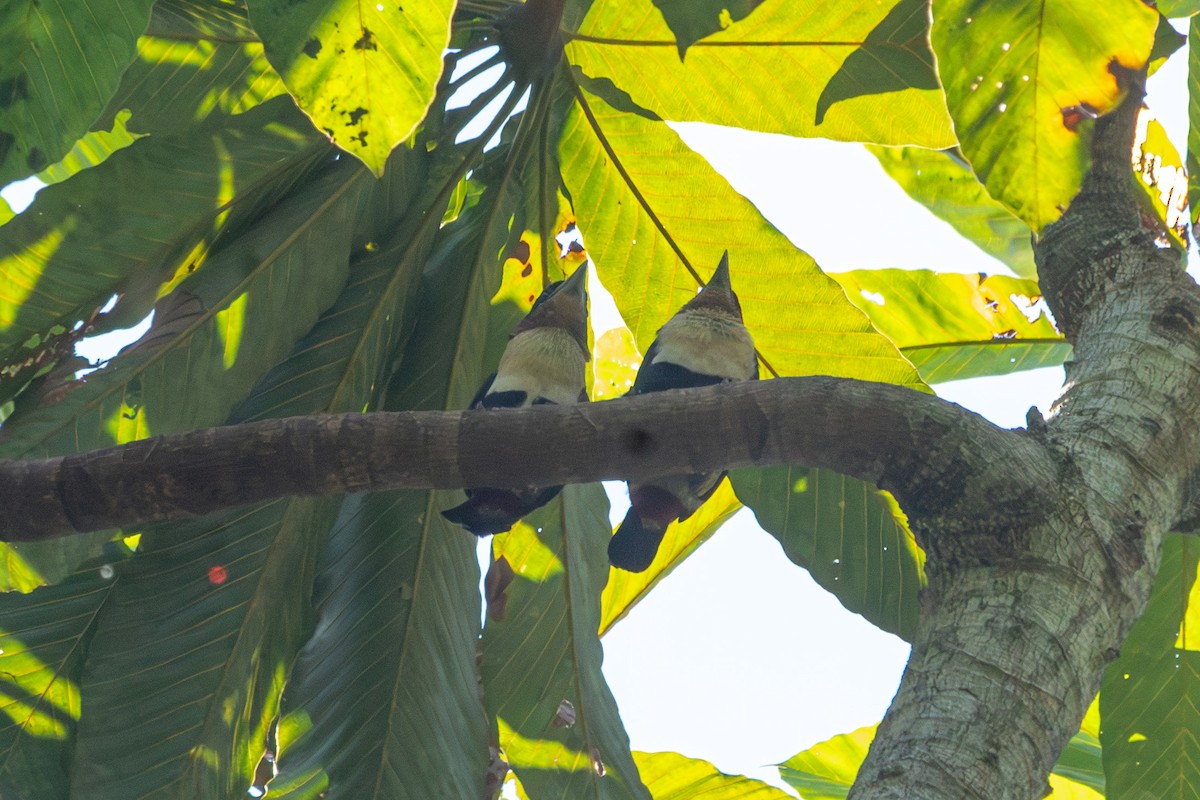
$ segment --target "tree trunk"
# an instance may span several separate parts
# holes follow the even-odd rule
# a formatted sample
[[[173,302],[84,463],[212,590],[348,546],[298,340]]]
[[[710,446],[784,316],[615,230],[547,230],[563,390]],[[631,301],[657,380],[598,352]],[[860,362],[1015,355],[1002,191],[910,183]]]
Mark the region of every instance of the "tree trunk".
[[[1059,325],[1074,346],[1065,389],[1050,420],[1031,418],[1030,432],[1054,466],[1046,473],[1018,460],[994,462],[991,473],[1042,487],[1046,500],[994,494],[983,484],[956,506],[927,512],[905,507],[928,556],[929,587],[923,597],[920,627],[902,683],[849,797],[859,800],[888,798],[1026,800],[1047,794],[1046,776],[1099,688],[1102,673],[1145,606],[1157,569],[1163,536],[1179,523],[1195,499],[1189,496],[1200,450],[1200,352],[1194,330],[1200,313],[1200,292],[1183,270],[1183,255],[1144,226],[1129,156],[1144,85],[1142,76],[1123,76],[1132,85],[1120,109],[1095,123],[1094,167],[1069,211],[1034,244],[1041,284]]]

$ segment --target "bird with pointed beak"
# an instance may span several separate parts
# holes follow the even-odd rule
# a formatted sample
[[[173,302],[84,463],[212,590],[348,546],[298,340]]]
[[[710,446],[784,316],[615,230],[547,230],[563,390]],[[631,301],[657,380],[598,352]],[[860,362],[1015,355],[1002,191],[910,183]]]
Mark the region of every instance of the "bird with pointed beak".
[[[587,266],[585,262],[566,280],[553,283],[542,292],[527,315],[513,331],[503,353],[496,373],[486,380],[471,404],[472,409],[520,408],[549,403],[565,405],[588,401],[585,385],[585,366],[590,357],[587,341]],[[508,531],[517,521],[552,500],[561,490],[560,486],[516,490],[481,487],[466,489],[467,501],[442,513],[445,518],[480,537]]]
[[[728,254],[726,250],[710,281],[659,330],[641,365],[629,395],[759,378],[754,341],[743,323],[739,301],[730,284]],[[609,542],[608,552],[611,565],[632,572],[642,572],[649,567],[671,522],[685,519],[695,512],[715,490],[726,474],[722,472],[660,477],[649,483],[628,483],[631,509]]]

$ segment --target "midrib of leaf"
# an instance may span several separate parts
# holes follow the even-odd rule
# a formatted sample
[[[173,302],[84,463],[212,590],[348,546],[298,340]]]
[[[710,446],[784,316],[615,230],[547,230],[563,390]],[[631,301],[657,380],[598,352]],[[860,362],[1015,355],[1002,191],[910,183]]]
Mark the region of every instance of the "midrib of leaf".
[[[593,133],[612,162],[622,180],[683,265],[701,288],[705,283],[646,199],[612,147],[590,107],[581,88],[569,68],[564,67],[563,71],[576,99]],[[779,377],[778,373],[765,358],[756,346],[755,351],[757,358],[773,377]]]
[[[218,737],[220,724],[219,714],[224,712],[219,701],[224,695],[230,676],[230,671],[234,664],[250,664],[249,660],[242,661],[237,658],[248,628],[246,622],[268,605],[264,599],[264,594],[272,594],[263,590],[265,579],[270,573],[281,543],[286,543],[289,550],[297,545],[285,532],[297,529],[303,532],[307,526],[307,519],[301,519],[297,525],[293,519],[297,504],[294,500],[288,500],[276,534],[272,536],[263,567],[258,573],[253,594],[247,603],[237,634],[221,669],[221,675],[214,690],[209,696],[209,706],[197,740],[207,742],[215,724]],[[197,763],[189,754],[187,775],[192,773]],[[270,629],[269,617],[263,616],[264,626]],[[194,780],[191,785],[199,785]]]
[[[412,650],[413,630],[417,615],[410,610],[417,606],[424,587],[427,572],[424,565],[433,515],[437,512],[433,505],[437,493],[431,490],[426,493],[426,503],[421,525],[419,551],[413,575],[413,594],[402,640],[405,644],[400,649],[400,659],[395,671],[396,678],[390,693],[390,705],[385,726],[385,737],[393,737],[393,726],[397,716],[400,683],[405,675],[407,661]],[[438,194],[435,207],[440,207],[498,128],[503,125],[521,94],[515,89],[493,122],[464,156],[461,164],[447,180]],[[517,147],[522,140],[519,136],[509,158],[482,227],[484,233],[492,227],[517,161]],[[381,748],[372,797],[381,797],[385,767],[388,755],[386,748]],[[464,347],[465,324],[459,324],[455,340],[453,363],[458,363]],[[451,369],[445,393],[447,400],[454,395],[460,376],[460,370]],[[441,215],[429,213],[424,218],[413,241],[417,241],[432,221],[441,222]],[[477,254],[472,263],[472,280],[482,266],[481,254]],[[376,319],[379,307],[378,303],[370,318]],[[355,350],[356,355],[361,345],[362,338]],[[390,292],[393,281],[387,285]]]
[[[591,763],[593,751],[598,751],[594,744],[588,718],[589,694],[585,694],[580,666],[581,656],[578,650],[578,641],[575,620],[575,597],[572,586],[572,569],[564,569],[563,575],[566,604],[566,615],[570,637],[572,679],[575,685],[575,695],[578,700],[577,716],[587,751],[583,754],[587,761],[587,768],[592,795],[599,800],[602,795],[596,773]],[[570,553],[574,546],[570,540],[566,514],[566,500],[558,505],[562,535],[562,545],[564,554]],[[585,631],[584,635],[593,635],[592,631]]]
[[[185,328],[171,341],[156,349],[141,361],[129,369],[126,379],[101,392],[78,408],[77,412],[56,426],[49,428],[19,455],[28,455],[39,444],[78,420],[82,414],[94,408],[117,391],[121,390],[142,373],[182,345],[188,344],[198,328],[209,321],[225,307],[219,303],[215,303],[192,323]],[[316,223],[352,186],[362,179],[363,173],[357,170],[313,212],[304,223],[300,225],[265,258],[250,271],[247,276],[224,296],[237,296],[242,288],[259,276],[263,270],[272,267],[276,260]]]
[[[970,347],[974,348],[990,346],[1006,346],[1018,344],[1031,344],[1064,345],[1069,344],[1065,338],[1048,338],[1044,337],[1024,338],[1019,337],[1011,339],[993,339],[959,340],[926,343],[924,344],[903,346],[899,348],[902,353],[914,352],[923,350],[953,347]]]
[[[701,40],[689,46],[689,50],[697,48],[744,47],[861,47],[865,45],[865,41],[837,40],[824,41],[818,40],[763,40],[715,41]],[[636,47],[669,47],[674,48],[678,46],[676,40],[639,40],[598,37],[585,34],[562,31],[566,42],[577,41],[606,45]]]

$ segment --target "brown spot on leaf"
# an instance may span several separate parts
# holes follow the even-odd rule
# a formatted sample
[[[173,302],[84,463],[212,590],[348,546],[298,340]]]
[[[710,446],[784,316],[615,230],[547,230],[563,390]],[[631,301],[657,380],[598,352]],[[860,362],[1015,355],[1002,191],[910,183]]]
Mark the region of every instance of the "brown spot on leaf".
[[[526,264],[521,273],[521,277],[529,277],[532,273],[533,269],[531,264]]]
[[[353,45],[354,49],[359,50],[370,50],[374,51],[378,49],[373,33],[369,29],[364,26],[362,30],[362,35]]]
[[[312,59],[316,59],[322,48],[322,43],[318,38],[314,37],[306,42],[302,50],[303,53]]]
[[[993,340],[998,340],[1015,339],[1017,336],[1017,331],[1014,329],[1009,329],[1007,330],[998,332],[993,334]]]
[[[530,245],[526,241],[522,240],[517,243],[513,249],[512,257],[523,263],[527,263],[530,261],[531,253]]]
[[[358,125],[362,118],[370,112],[361,106],[356,108],[348,113],[349,118],[348,125],[353,126]]]

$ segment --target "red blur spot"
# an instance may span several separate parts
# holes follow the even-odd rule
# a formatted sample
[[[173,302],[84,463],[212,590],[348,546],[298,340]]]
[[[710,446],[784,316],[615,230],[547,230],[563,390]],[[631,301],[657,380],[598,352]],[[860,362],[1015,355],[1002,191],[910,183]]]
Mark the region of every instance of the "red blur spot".
[[[228,577],[228,573],[225,567],[218,565],[214,565],[208,570],[207,577],[210,583],[214,585],[219,585],[224,583]]]

